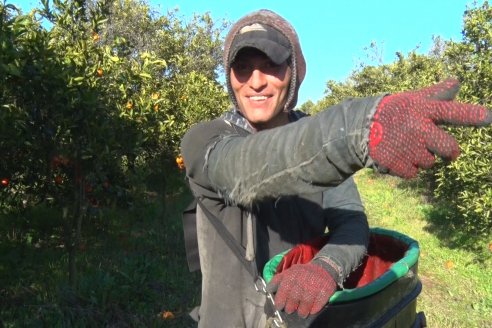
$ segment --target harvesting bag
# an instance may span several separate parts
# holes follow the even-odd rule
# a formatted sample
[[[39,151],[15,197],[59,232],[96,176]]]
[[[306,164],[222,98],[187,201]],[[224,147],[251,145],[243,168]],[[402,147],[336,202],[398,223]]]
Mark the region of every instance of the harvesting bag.
[[[419,246],[417,242],[409,237],[395,231],[377,228],[371,229],[368,252],[361,266],[351,274],[345,282],[342,290],[336,291],[322,311],[305,319],[300,318],[296,313],[290,314],[279,312],[283,322],[279,322],[275,318],[275,311],[272,304],[268,301],[265,307],[265,311],[270,321],[275,323],[274,327],[374,327],[426,327],[424,313],[416,314],[416,298],[420,294],[422,286],[417,274],[417,269],[419,253]],[[263,272],[263,277],[267,284],[276,272],[277,267],[288,250],[272,258],[265,266]]]

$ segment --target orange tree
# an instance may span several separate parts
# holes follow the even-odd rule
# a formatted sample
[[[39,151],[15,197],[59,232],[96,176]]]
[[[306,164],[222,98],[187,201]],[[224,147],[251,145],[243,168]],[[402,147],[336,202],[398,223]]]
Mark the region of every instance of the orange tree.
[[[0,34],[1,38],[0,71],[0,149],[2,156],[0,167],[0,204],[3,214],[30,227],[26,213],[35,205],[52,208],[63,228],[59,236],[68,252],[70,281],[75,284],[76,273],[75,256],[81,237],[81,225],[90,208],[103,208],[105,204],[126,205],[125,195],[135,194],[147,187],[146,182],[159,177],[162,183],[155,187],[162,191],[166,174],[172,174],[180,137],[187,128],[196,121],[217,115],[227,107],[227,96],[217,80],[222,26],[216,27],[207,15],[194,17],[191,23],[184,25],[173,11],[164,16],[156,16],[145,3],[136,1],[55,1],[51,3],[45,0],[42,7],[25,16],[12,5],[0,5]],[[29,238],[43,238],[37,231],[30,231]]]
[[[458,212],[462,228],[489,239],[492,228],[492,127],[477,129],[452,128],[452,132],[457,138],[461,146],[461,155],[456,161],[449,163],[436,173],[437,181],[436,196],[448,202],[451,210],[450,216],[456,217]],[[452,71],[463,82],[459,96],[462,101],[478,103],[492,109],[492,8],[487,0],[482,5],[469,8],[464,14],[462,42],[448,42],[444,55],[445,60]]]

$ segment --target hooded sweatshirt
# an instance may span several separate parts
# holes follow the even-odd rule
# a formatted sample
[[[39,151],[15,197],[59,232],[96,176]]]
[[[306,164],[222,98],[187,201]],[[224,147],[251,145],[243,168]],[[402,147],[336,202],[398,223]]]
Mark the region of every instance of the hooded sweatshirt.
[[[188,181],[194,195],[202,199],[203,206],[220,220],[246,252],[249,261],[255,264],[260,273],[269,258],[296,245],[323,235],[328,229],[330,238],[320,253],[333,264],[334,270],[331,274],[341,287],[347,277],[359,264],[366,252],[369,233],[367,220],[352,174],[365,166],[371,165],[367,155],[368,118],[379,101],[379,96],[361,99],[349,99],[312,117],[302,117],[291,110],[290,123],[284,126],[258,132],[254,131],[236,108],[219,119],[194,125],[184,136],[181,146]],[[253,278],[198,207],[197,212],[197,235],[202,275],[201,303],[198,312],[199,327],[263,327],[266,319],[263,308],[266,297],[255,289]],[[294,109],[298,91],[306,69],[296,32],[283,18],[270,11],[263,10],[246,16],[232,27],[225,41],[224,62],[231,101],[238,107],[230,85],[229,50],[234,37],[243,26],[255,23],[268,24],[283,33],[291,43],[292,75],[286,110]]]

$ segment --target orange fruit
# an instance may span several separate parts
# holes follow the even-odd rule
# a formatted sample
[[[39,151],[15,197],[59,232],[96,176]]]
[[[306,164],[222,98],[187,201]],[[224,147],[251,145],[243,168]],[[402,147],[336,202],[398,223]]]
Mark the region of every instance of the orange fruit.
[[[70,159],[69,159],[63,155],[56,155],[51,159],[51,163],[52,167],[56,168],[60,166],[68,166],[70,163]]]
[[[179,169],[181,169],[181,170],[185,168],[184,161],[183,157],[180,155],[179,154],[176,158],[176,162]]]
[[[99,34],[97,32],[93,32],[92,34],[92,38],[93,42],[98,42],[100,38]]]
[[[163,311],[161,314],[162,318],[166,320],[173,319],[175,318],[175,314],[174,316],[173,312],[169,311]]]
[[[454,262],[450,260],[449,260],[445,262],[445,265],[446,269],[453,269],[454,267]]]
[[[99,67],[96,72],[97,72],[97,75],[98,77],[102,77],[103,75],[103,69],[100,67]]]
[[[60,175],[56,175],[58,176],[55,176],[54,180],[55,182],[55,184],[59,185],[63,183],[63,179]]]
[[[133,108],[133,103],[130,101],[128,101],[126,105],[126,107],[129,111],[130,110]]]

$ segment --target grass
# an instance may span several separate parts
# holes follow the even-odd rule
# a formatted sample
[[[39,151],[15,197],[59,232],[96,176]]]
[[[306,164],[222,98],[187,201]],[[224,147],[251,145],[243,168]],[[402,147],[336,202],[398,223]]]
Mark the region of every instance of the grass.
[[[200,287],[200,274],[187,271],[180,214],[191,198],[183,184],[182,176],[178,175],[169,195],[137,200],[129,209],[108,209],[84,222],[83,242],[77,258],[78,276],[76,289],[69,288],[67,280],[67,255],[57,229],[56,213],[45,208],[34,211],[25,221],[15,222],[16,218],[0,217],[0,327],[157,327],[186,328],[196,326],[186,314],[199,303]],[[480,239],[461,230],[446,218],[446,209],[427,202],[426,191],[419,181],[407,182],[396,178],[376,175],[368,171],[362,171],[356,177],[371,225],[396,230],[420,241],[419,275],[423,283],[423,290],[418,299],[418,311],[425,311],[429,327],[492,327],[492,254],[487,247],[491,239]],[[33,234],[30,227],[35,226],[42,234]]]
[[[182,183],[182,176],[176,176],[181,180],[172,194],[156,198],[135,200],[132,207],[125,209],[108,209],[84,221],[83,241],[77,256],[78,276],[75,289],[68,286],[67,267],[67,253],[63,248],[63,243],[56,230],[49,227],[51,218],[57,215],[56,211],[33,211],[34,215],[39,214],[37,218],[28,218],[24,220],[42,226],[50,234],[32,236],[17,225],[12,225],[7,229],[5,216],[0,224],[0,327],[170,327],[183,328],[196,326],[187,314],[191,307],[199,303],[200,281],[199,273],[189,273],[185,258],[180,212],[192,198]]]
[[[418,299],[418,311],[424,311],[429,327],[492,327],[492,260],[491,252],[488,248],[492,235],[479,239],[467,233],[445,218],[446,209],[427,202],[425,187],[414,181],[409,182],[393,177],[376,175],[370,171],[362,171],[355,177],[368,214],[370,225],[382,227],[399,231],[419,241],[421,252],[419,263],[419,275],[424,288]]]

